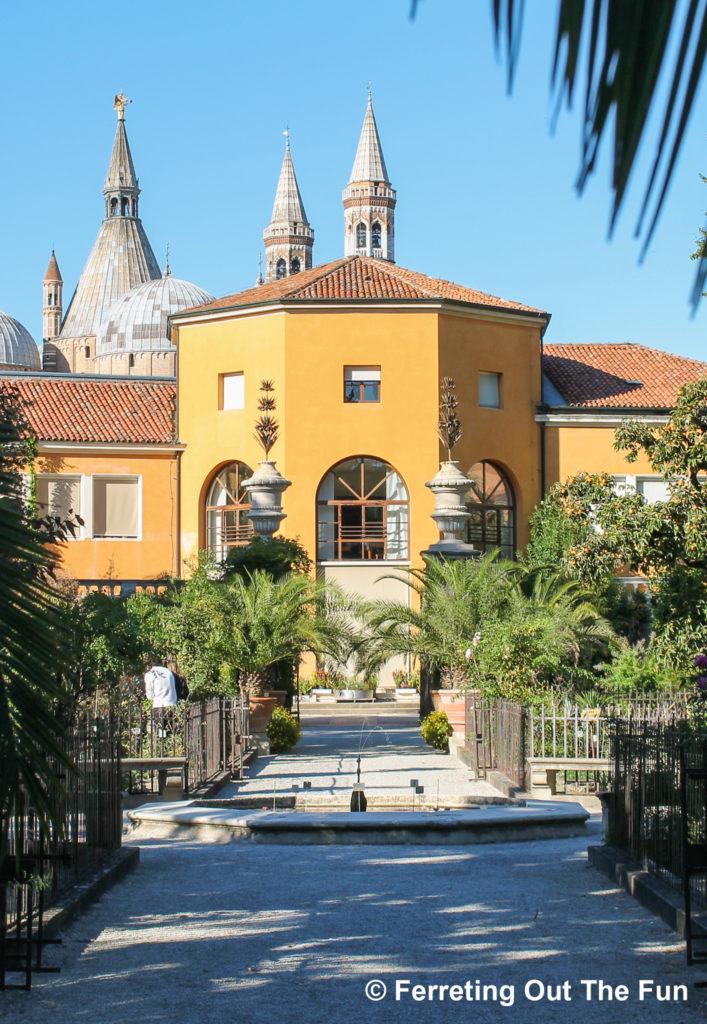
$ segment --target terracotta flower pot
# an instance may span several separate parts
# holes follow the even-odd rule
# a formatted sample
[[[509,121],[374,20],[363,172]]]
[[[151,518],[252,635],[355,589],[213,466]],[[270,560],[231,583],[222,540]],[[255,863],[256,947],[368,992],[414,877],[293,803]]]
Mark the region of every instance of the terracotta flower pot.
[[[264,733],[271,718],[274,708],[278,702],[276,697],[271,696],[253,697],[249,697],[250,717],[250,727],[251,733]]]
[[[458,690],[432,690],[432,696],[434,709],[444,711],[454,732],[464,734],[466,721],[465,716],[465,694]]]
[[[270,696],[275,698],[277,703],[281,706],[286,707],[287,697],[287,690],[277,690],[273,689],[267,691],[266,695]]]

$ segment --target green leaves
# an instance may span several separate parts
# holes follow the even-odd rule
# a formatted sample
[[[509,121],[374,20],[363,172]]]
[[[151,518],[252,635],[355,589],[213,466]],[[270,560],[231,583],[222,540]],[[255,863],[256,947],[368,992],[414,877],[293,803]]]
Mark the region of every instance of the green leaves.
[[[659,122],[659,130],[635,234],[643,237],[641,259],[648,250],[665,200],[702,75],[707,51],[707,6],[700,0],[633,0],[560,0],[552,77],[558,111],[564,100],[571,107],[577,87],[582,86],[584,94],[580,165],[576,186],[581,193],[597,164],[600,142],[613,129],[612,187],[613,195],[610,225],[613,230],[635,170],[640,144],[645,138],[660,88],[667,87],[667,97]],[[501,39],[505,40],[510,90],[520,50],[524,0],[492,0],[497,48]],[[695,282],[689,299],[695,309],[707,278],[707,251],[700,251]],[[677,47],[669,45],[674,36]]]

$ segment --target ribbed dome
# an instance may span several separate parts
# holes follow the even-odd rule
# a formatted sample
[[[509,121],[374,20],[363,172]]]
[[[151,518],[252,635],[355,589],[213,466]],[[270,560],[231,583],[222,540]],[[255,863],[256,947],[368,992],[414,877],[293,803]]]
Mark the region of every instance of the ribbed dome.
[[[0,310],[0,366],[10,366],[18,369],[41,370],[41,360],[38,347],[28,330],[15,319]]]
[[[167,336],[169,315],[182,310],[214,301],[214,297],[200,287],[167,274],[167,276],[138,285],[126,293],[111,306],[105,319],[101,322],[96,339],[96,355],[124,352],[167,350],[173,347]]]

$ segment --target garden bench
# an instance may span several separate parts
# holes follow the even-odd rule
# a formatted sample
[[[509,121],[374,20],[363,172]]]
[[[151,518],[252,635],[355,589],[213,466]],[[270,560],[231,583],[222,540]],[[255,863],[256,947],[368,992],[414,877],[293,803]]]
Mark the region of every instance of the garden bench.
[[[188,790],[188,761],[186,757],[126,757],[121,759],[121,770],[130,772],[157,771],[158,779],[158,790],[161,796],[164,792],[167,784],[167,773],[176,769],[181,770],[182,789],[185,794]]]
[[[530,791],[535,796],[554,796],[556,792],[557,772],[582,772],[609,773],[611,765],[610,758],[580,757],[559,757],[539,757],[529,758],[528,762],[530,769]]]

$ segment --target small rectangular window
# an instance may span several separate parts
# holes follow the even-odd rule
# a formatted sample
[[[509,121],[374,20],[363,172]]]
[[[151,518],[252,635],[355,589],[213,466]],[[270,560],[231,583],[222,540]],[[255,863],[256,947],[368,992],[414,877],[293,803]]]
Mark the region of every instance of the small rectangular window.
[[[479,372],[479,406],[487,408],[500,408],[501,403],[500,386],[501,373]]]
[[[38,474],[36,480],[38,513],[40,517],[50,515],[59,517],[64,520],[77,515],[81,516],[81,476]]]
[[[649,505],[657,501],[666,502],[670,496],[668,482],[661,478],[637,478],[636,483],[636,489],[643,497]]]
[[[380,366],[345,366],[344,371],[344,403],[376,403],[380,401],[381,385],[381,371]]]
[[[244,372],[239,372],[219,375],[219,409],[226,410],[244,409],[245,401]]]
[[[138,531],[139,477],[93,477],[93,537],[109,537],[129,539],[137,539]]]

